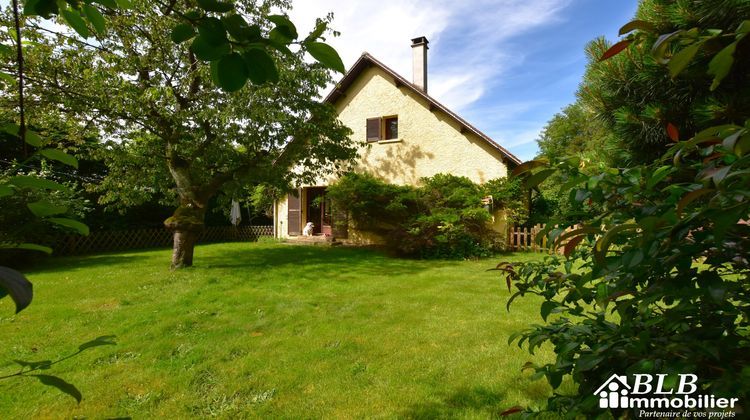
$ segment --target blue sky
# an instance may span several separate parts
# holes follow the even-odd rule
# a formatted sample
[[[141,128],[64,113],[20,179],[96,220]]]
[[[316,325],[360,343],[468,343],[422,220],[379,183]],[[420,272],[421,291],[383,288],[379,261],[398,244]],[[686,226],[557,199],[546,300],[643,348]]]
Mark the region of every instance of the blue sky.
[[[563,107],[575,100],[575,93],[585,68],[586,60],[583,49],[587,42],[601,35],[615,41],[619,28],[634,16],[638,0],[348,0],[295,0],[291,18],[303,34],[310,30],[315,17],[330,11],[334,13],[333,27],[342,33],[340,37],[328,40],[340,53],[347,67],[351,66],[363,51],[367,51],[405,77],[411,79],[411,59],[410,38],[425,35],[429,40],[429,94],[442,102],[523,160],[533,158],[537,151],[535,139],[548,120]]]
[[[425,36],[430,40],[429,59],[429,94],[463,117],[523,160],[533,158],[537,151],[536,140],[541,130],[554,114],[575,100],[575,93],[585,68],[586,60],[583,49],[587,42],[601,35],[615,41],[619,28],[634,16],[638,0],[293,0],[292,19],[303,36],[313,28],[315,18],[334,12],[333,28],[341,32],[341,36],[327,40],[339,51],[348,69],[365,50],[406,78],[411,79],[411,57],[410,38]],[[0,0],[0,5],[7,6],[9,0]]]

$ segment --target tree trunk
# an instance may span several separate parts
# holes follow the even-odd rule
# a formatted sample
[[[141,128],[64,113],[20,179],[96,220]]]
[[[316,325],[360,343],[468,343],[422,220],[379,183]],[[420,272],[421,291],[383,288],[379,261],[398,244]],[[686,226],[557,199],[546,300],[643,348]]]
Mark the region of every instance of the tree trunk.
[[[192,266],[194,250],[198,237],[198,232],[191,230],[175,230],[173,234],[173,254],[172,258],[171,269],[178,269]]]
[[[195,205],[197,204],[189,203],[178,206],[173,215],[164,222],[165,227],[173,231],[173,253],[171,267],[173,270],[192,266],[194,250],[196,244],[200,233],[203,229],[204,225],[205,209],[205,204]]]

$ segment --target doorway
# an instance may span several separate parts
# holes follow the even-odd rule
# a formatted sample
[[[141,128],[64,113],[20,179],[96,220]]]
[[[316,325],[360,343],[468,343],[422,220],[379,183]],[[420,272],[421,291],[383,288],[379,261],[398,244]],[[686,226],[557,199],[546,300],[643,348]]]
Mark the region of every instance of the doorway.
[[[328,236],[332,235],[332,222],[331,205],[330,201],[326,196],[326,187],[309,187],[306,192],[306,222],[314,223],[313,234],[322,234]]]

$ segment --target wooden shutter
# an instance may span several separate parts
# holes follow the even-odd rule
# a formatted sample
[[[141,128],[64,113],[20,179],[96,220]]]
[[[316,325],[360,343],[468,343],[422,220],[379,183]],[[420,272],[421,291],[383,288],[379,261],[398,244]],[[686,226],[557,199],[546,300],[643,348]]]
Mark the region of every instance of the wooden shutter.
[[[293,236],[297,236],[301,234],[301,198],[299,193],[289,193],[288,196],[288,235]]]
[[[381,118],[371,118],[367,120],[367,134],[366,134],[368,142],[377,141],[381,139],[380,133],[381,133]]]

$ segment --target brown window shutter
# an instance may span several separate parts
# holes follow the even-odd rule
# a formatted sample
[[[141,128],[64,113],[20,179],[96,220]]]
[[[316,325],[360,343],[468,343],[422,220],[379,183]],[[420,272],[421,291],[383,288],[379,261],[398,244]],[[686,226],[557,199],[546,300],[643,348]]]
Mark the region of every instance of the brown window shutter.
[[[288,217],[287,221],[288,227],[288,235],[293,236],[297,236],[301,234],[301,194],[297,193],[289,193],[288,196]]]
[[[371,118],[367,120],[367,134],[366,134],[368,142],[377,141],[381,139],[380,133],[381,133],[381,118]]]

